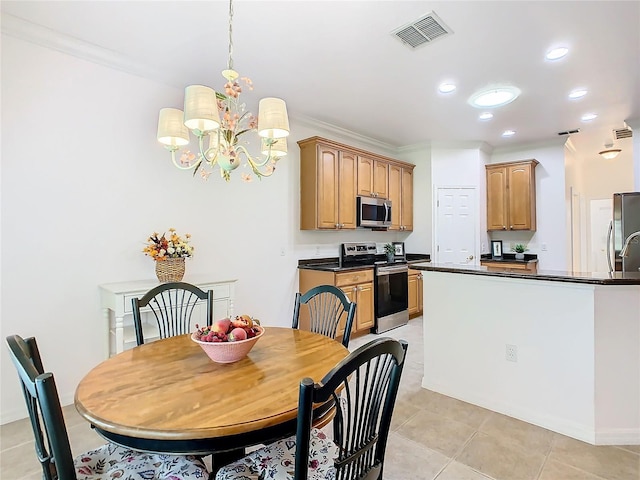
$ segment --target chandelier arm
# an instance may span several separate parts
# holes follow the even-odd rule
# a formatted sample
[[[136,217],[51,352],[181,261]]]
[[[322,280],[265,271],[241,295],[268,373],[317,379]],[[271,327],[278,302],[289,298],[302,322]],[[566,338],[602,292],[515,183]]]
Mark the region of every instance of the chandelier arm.
[[[183,170],[190,170],[194,168],[197,168],[202,161],[201,157],[195,162],[193,164],[189,163],[185,163],[176,161],[176,154],[177,148],[172,148],[174,149],[170,149],[171,157],[173,163],[176,168]]]
[[[270,154],[261,162],[256,161],[248,152],[245,147],[240,145],[235,148],[239,153],[243,153],[253,172],[259,177],[268,177],[272,175],[275,170],[275,166],[267,167],[267,171],[261,171],[260,168],[264,167],[268,163],[272,161],[274,165],[279,159],[279,157],[273,156]]]
[[[209,166],[214,167],[218,160],[218,155],[220,151],[220,140],[218,137],[217,147],[204,148],[204,142],[205,136],[209,136],[215,133],[210,133],[212,134],[206,135],[202,134],[198,135],[199,141],[199,147],[200,153],[198,162],[200,163],[203,161],[209,165]],[[215,153],[212,158],[208,156],[211,152]],[[219,135],[219,130],[214,134]]]

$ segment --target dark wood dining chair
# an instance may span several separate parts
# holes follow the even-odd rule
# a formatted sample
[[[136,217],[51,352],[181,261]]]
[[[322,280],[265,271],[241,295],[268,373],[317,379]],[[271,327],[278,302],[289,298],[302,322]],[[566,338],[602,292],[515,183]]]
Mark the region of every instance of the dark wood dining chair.
[[[309,314],[309,329],[313,332],[322,334],[331,338],[336,339],[341,318],[346,315],[345,326],[341,341],[344,346],[348,347],[357,305],[355,301],[351,303],[342,290],[332,285],[321,285],[312,288],[303,294],[296,293],[294,307],[292,328],[299,328],[300,314],[301,305],[307,305]]]
[[[211,325],[213,314],[213,290],[204,291],[194,285],[184,282],[171,282],[159,285],[150,290],[142,298],[132,298],[133,318],[137,345],[144,345],[144,335],[141,308],[149,308],[155,318],[160,338],[164,338],[189,333],[195,330],[192,320],[193,313],[198,302],[206,299],[206,321],[202,324]]]
[[[309,378],[304,378],[300,384],[296,435],[263,447],[218,470],[215,480],[237,480],[246,478],[285,479],[299,480],[333,478],[340,480],[382,480],[384,460],[390,424],[408,345],[406,341],[382,337],[374,340],[354,351],[334,368],[318,383]],[[333,423],[333,439],[329,439],[323,431],[312,427],[313,405],[326,402],[331,399],[339,405]]]
[[[42,468],[44,480],[73,480],[90,478],[94,480],[117,478],[124,480],[144,478],[151,480],[157,480],[170,478],[181,479],[206,479],[209,474],[202,460],[198,457],[143,453],[124,448],[110,443],[96,449],[83,453],[74,460],[53,374],[44,370],[35,337],[24,339],[17,335],[6,337],[10,355],[19,375],[34,436],[36,454]]]

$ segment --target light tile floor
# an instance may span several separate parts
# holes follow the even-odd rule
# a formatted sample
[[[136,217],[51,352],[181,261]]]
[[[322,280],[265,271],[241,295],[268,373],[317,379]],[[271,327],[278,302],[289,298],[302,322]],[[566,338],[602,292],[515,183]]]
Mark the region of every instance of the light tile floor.
[[[406,325],[383,334],[407,340],[409,344],[406,364],[392,422],[392,429],[387,449],[384,476],[386,480],[628,480],[640,480],[640,446],[593,446],[530,424],[421,388],[423,361],[421,318],[415,318]],[[0,426],[0,480],[41,480],[40,468],[35,456],[30,426],[26,419]],[[105,443],[77,413],[72,405],[64,408],[65,415],[73,451],[78,453]],[[354,349],[377,336],[372,334],[353,339],[349,349]]]

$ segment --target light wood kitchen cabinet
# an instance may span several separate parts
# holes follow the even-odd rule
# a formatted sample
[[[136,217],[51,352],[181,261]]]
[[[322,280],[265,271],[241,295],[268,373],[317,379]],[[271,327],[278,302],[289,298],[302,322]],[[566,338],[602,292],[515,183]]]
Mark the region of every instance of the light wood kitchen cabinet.
[[[496,262],[487,262],[481,260],[480,265],[487,267],[488,270],[499,271],[506,271],[528,273],[537,273],[537,261],[519,262],[510,262],[506,261]]]
[[[301,155],[300,159],[301,201],[301,209],[300,226],[301,230],[322,229],[356,229],[356,223],[357,155],[353,152],[342,150],[334,146],[313,139],[308,142],[300,142]]]
[[[389,198],[392,203],[392,221],[389,230],[413,231],[413,166],[402,166],[393,164],[389,166]]]
[[[413,169],[415,165],[399,161],[319,137],[312,137],[298,142],[300,149],[300,230],[322,230],[353,229],[357,228],[357,219],[356,196],[366,196],[392,199],[392,224],[389,230],[413,230]]]
[[[410,317],[416,316],[422,314],[423,310],[423,295],[422,276],[421,271],[409,269],[408,280],[408,312]]]
[[[356,270],[345,272],[335,272],[304,269],[299,269],[299,291],[303,293],[316,286],[329,284],[340,288],[351,301],[355,301],[357,304],[352,333],[368,332],[375,325],[373,285],[374,277],[373,267],[368,269]],[[300,315],[301,325],[308,324],[308,310],[301,308]],[[340,337],[344,329],[346,319],[343,315],[338,328]]]
[[[524,161],[487,165],[486,170],[487,192],[487,231],[506,230],[536,230],[535,166],[540,163],[533,159]]]
[[[388,175],[389,163],[382,160],[377,160],[367,156],[358,156],[358,183],[357,194],[361,196],[368,196],[388,199]]]

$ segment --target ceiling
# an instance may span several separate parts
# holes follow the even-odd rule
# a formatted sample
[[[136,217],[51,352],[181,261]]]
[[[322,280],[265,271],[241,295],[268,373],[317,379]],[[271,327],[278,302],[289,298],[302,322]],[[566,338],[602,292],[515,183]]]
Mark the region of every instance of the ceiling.
[[[256,90],[245,96],[250,110],[255,110],[258,99],[264,96],[284,97],[291,117],[316,119],[398,147],[431,142],[484,142],[496,148],[558,140],[558,132],[581,129],[570,141],[587,157],[595,157],[608,140],[627,151],[631,149],[631,139],[614,141],[612,130],[624,128],[626,119],[640,119],[640,1],[327,1],[323,0],[255,1],[234,0],[233,45],[234,68],[252,79]],[[199,83],[220,89],[224,83],[219,71],[226,68],[228,47],[228,1],[44,1],[2,1],[3,27],[16,17],[74,38],[70,43],[89,44],[75,50],[77,56],[92,49],[106,53],[117,67],[179,87]],[[390,32],[433,11],[453,33],[411,50]],[[492,110],[494,118],[486,122],[478,119],[480,111],[466,102],[477,89],[497,84],[515,84],[522,92],[519,98],[506,106]],[[556,61],[544,60],[545,51],[560,44],[569,48],[568,56]],[[436,89],[445,80],[457,83],[457,90],[445,96]],[[568,93],[579,86],[589,90],[581,100],[568,100]],[[591,111],[599,116],[590,122],[582,122],[579,117]],[[506,129],[514,129],[517,135],[505,139],[500,134]]]

